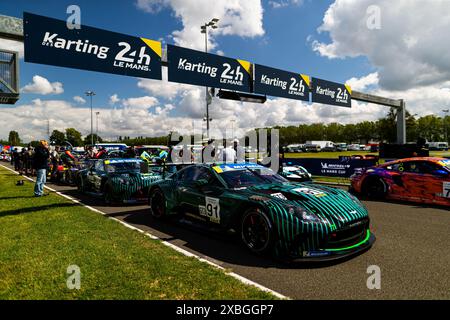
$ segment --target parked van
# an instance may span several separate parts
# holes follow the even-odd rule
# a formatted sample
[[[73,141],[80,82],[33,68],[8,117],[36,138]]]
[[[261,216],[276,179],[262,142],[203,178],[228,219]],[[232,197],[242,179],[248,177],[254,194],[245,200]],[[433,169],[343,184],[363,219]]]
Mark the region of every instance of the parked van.
[[[306,144],[309,145],[317,145],[320,147],[321,151],[336,151],[336,148],[333,142],[331,141],[307,141]]]
[[[360,151],[361,149],[360,150],[360,145],[358,144],[350,144],[349,146],[348,144],[347,150],[350,151]]]
[[[347,151],[348,148],[346,143],[337,143],[338,144],[335,144],[337,152],[338,151]]]
[[[292,153],[296,153],[303,152],[303,149],[304,145],[300,144],[291,144],[286,147],[286,152]]]
[[[449,147],[447,142],[429,142],[428,144],[430,152],[431,151],[448,151]]]

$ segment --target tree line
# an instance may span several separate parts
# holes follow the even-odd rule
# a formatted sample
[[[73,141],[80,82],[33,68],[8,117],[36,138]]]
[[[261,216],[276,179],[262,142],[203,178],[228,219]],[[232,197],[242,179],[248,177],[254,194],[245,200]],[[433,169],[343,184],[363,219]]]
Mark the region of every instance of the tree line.
[[[365,121],[355,124],[347,124],[331,123],[329,124],[317,123],[309,125],[303,124],[296,126],[281,126],[273,127],[279,130],[280,138],[280,145],[286,145],[300,143],[313,140],[321,140],[332,141],[336,143],[361,143],[365,144],[372,141],[391,143],[395,143],[397,139],[396,110],[392,108],[386,117],[375,121]],[[450,142],[450,116],[440,117],[433,115],[429,115],[417,118],[406,111],[406,130],[408,142],[416,142],[420,138],[426,139],[429,142]]]
[[[323,140],[348,143],[367,143],[370,141],[377,141],[391,143],[396,142],[396,109],[392,108],[386,117],[375,121],[365,121],[355,124],[343,124],[335,123],[325,124],[321,123],[307,124],[300,124],[297,126],[277,126],[273,128],[280,130],[280,144],[284,145],[300,143],[304,143],[311,140]],[[442,117],[434,115],[429,115],[418,118],[406,111],[406,129],[408,142],[416,142],[419,138],[423,138],[430,142],[450,142],[450,116]],[[64,145],[67,140],[73,147],[87,145],[91,145],[91,136],[90,134],[83,138],[81,133],[74,128],[67,128],[64,132],[57,130],[53,130],[50,136],[50,141],[57,145]],[[119,136],[117,141],[106,141],[93,133],[93,142],[105,142],[124,143],[130,146],[143,145],[167,145],[170,140],[170,132],[167,136],[153,137],[146,137],[140,136],[136,137],[124,136]],[[0,144],[7,145],[23,145],[18,132],[12,130],[9,134],[8,141],[0,140]],[[37,145],[37,141],[32,141],[30,145]]]

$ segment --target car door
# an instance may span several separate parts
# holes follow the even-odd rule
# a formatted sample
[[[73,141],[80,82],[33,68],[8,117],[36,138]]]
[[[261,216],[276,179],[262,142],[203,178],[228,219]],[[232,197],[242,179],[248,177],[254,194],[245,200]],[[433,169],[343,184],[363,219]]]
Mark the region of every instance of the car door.
[[[220,196],[223,187],[208,167],[202,166],[193,166],[183,170],[185,171],[181,179],[182,180],[179,187],[179,197],[182,209],[198,218],[208,222],[212,222],[218,224],[221,222],[220,215]]]
[[[401,179],[403,186],[405,190],[405,197],[410,200],[419,200],[426,199],[427,197],[426,183],[424,183],[426,178],[421,171],[421,161],[407,161],[402,165]]]
[[[177,177],[176,190],[178,201],[180,208],[183,214],[189,213],[190,214],[197,214],[196,210],[198,210],[193,203],[197,203],[199,200],[194,198],[198,196],[194,191],[194,187],[193,178],[196,170],[196,166],[190,166],[177,173]]]
[[[439,174],[440,167],[437,164],[430,161],[423,160],[419,161],[410,161],[405,164],[402,180],[408,193],[408,198],[412,200],[427,200],[431,201],[438,200],[437,198],[442,196],[444,192],[444,184],[448,177],[445,170]]]
[[[93,161],[92,165],[88,168],[85,181],[86,184],[85,185],[87,191],[93,191],[94,189],[94,181],[95,183],[94,177],[96,173],[96,163],[101,161],[99,160],[94,162]]]
[[[419,183],[422,187],[424,191],[424,197],[429,200],[433,201],[442,201],[442,198],[450,198],[450,179],[449,174],[447,170],[437,163],[430,161],[421,161],[418,165],[418,171],[422,178]]]
[[[393,198],[401,199],[405,199],[409,197],[408,190],[404,182],[405,162],[397,162],[397,163],[390,165],[385,168],[388,174],[392,180],[392,183],[390,183],[390,191],[389,196]]]
[[[102,182],[102,178],[105,174],[104,162],[101,160],[99,160],[95,162],[95,163],[88,172],[87,177],[88,184],[91,191],[99,193],[101,192]]]

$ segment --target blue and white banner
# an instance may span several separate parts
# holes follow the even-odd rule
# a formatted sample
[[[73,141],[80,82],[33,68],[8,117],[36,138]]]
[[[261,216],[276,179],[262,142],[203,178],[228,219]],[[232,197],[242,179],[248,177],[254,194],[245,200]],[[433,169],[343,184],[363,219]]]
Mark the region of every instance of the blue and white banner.
[[[312,78],[311,90],[312,94],[312,102],[314,102],[332,105],[351,108],[351,96],[352,92],[350,86],[316,78]]]
[[[260,94],[261,94],[305,101],[309,101],[309,95],[310,77],[306,75],[285,71],[256,64],[254,66],[254,92]]]
[[[251,66],[250,62],[221,56],[171,45],[167,45],[168,73],[168,80],[172,82],[183,83],[209,87],[226,89],[244,92],[251,92]]]
[[[25,12],[23,16],[24,34],[25,61],[29,62],[101,72],[137,77],[156,79],[161,79],[161,54],[162,50],[160,42],[145,38],[131,36],[82,25],[80,29],[68,29],[65,21],[50,18]]]

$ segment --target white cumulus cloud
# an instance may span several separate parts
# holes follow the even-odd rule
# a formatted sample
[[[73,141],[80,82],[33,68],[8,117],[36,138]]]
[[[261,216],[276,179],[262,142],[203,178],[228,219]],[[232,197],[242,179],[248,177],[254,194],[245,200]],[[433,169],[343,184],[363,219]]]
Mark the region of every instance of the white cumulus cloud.
[[[327,10],[323,19],[323,23],[317,31],[329,33],[331,42],[312,41],[313,49],[321,55],[331,59],[363,56],[367,57],[371,64],[377,68],[379,73],[380,86],[387,89],[398,90],[437,84],[450,79],[450,25],[450,1],[444,0],[417,1],[403,0],[391,1],[387,0],[336,0]],[[379,28],[368,27],[371,23],[376,20],[380,21]],[[380,12],[379,19],[374,16],[374,12]],[[373,6],[378,10],[371,10]]]
[[[118,96],[118,94],[114,94],[110,96],[109,100],[109,104],[112,105],[113,105],[121,101]]]
[[[171,100],[173,99],[181,93],[187,90],[192,89],[191,85],[182,84],[173,82],[168,82],[167,68],[163,68],[162,73],[162,80],[144,79],[140,79],[138,82],[138,87],[143,89],[147,92],[153,96],[159,97]]]
[[[271,0],[268,2],[269,6],[270,6],[274,9],[284,8],[289,6],[292,5],[299,6],[303,4],[303,0],[276,0]]]
[[[200,26],[208,22],[213,18],[219,18],[219,29],[211,30],[208,44],[210,49],[215,49],[217,45],[213,38],[217,35],[235,35],[243,37],[254,37],[264,35],[263,20],[263,8],[260,0],[217,0],[213,1],[209,0],[138,0],[136,3],[137,7],[147,12],[154,13],[159,11],[166,6],[171,9],[176,17],[182,21],[183,29],[172,31],[172,35],[175,44],[182,46],[200,50],[204,50],[204,38],[200,31]]]
[[[74,96],[73,99],[74,101],[80,104],[82,104],[86,103],[86,100],[80,96]]]
[[[140,109],[146,110],[158,104],[158,99],[154,97],[147,96],[143,96],[143,97],[130,98],[122,100],[122,105],[129,108]]]
[[[64,92],[63,86],[61,82],[51,82],[42,76],[36,75],[32,77],[32,83],[30,83],[24,86],[21,90],[21,92],[26,93],[31,93],[43,95],[56,94],[60,94]]]

